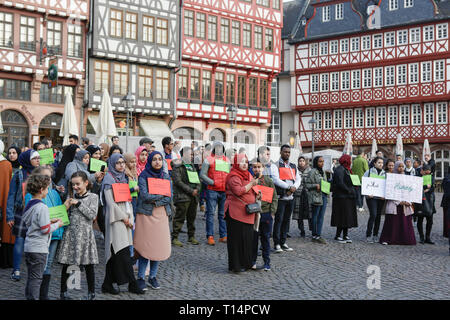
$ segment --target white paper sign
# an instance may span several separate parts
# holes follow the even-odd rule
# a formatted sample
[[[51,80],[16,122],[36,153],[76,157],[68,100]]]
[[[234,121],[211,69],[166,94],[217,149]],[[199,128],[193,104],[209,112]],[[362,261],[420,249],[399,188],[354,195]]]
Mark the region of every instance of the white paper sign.
[[[386,180],[384,179],[365,177],[363,175],[361,185],[361,191],[362,195],[372,196],[377,197],[384,198],[385,194]]]
[[[411,176],[402,174],[396,174],[386,173],[386,199],[392,200],[403,201],[418,203],[422,203],[423,181],[422,177]]]
[[[332,164],[332,156],[330,155],[325,155],[321,157],[325,160],[324,161],[323,170],[326,172],[331,172]]]

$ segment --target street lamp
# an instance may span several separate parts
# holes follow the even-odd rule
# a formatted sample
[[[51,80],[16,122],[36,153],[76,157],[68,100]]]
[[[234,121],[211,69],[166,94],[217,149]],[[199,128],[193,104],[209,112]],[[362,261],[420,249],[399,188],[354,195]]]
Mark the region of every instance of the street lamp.
[[[134,99],[132,95],[128,91],[127,95],[122,98],[122,103],[126,111],[126,152],[128,152],[128,145],[129,127],[129,118],[131,121],[132,116],[133,106]]]
[[[229,119],[231,123],[231,148],[233,151],[233,144],[234,140],[233,133],[233,121],[234,123],[237,119],[237,110],[236,106],[232,105],[228,105],[230,106],[227,109],[227,113],[229,117]]]
[[[317,123],[317,122],[318,121],[313,118],[312,118],[308,121],[311,131],[312,129],[312,160],[314,160],[314,133],[315,127]]]

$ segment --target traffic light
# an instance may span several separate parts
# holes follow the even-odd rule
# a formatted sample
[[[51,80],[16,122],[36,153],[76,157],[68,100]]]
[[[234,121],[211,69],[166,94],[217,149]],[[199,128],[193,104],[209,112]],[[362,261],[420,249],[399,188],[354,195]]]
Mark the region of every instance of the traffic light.
[[[57,57],[49,60],[49,64],[48,73],[47,75],[49,80],[49,88],[57,87],[58,83],[58,69],[57,65],[58,61]]]

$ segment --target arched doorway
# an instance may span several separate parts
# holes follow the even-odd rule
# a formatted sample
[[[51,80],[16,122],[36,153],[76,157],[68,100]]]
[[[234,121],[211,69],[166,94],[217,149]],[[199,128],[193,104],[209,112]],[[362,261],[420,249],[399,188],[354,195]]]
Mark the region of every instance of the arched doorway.
[[[13,110],[5,110],[1,112],[2,123],[3,125],[3,133],[0,133],[0,137],[4,144],[6,149],[14,145],[20,148],[28,145],[29,137],[29,131],[28,124],[24,116],[20,112]]]
[[[202,133],[197,130],[193,128],[189,127],[181,127],[174,130],[173,133],[175,140],[202,140]]]
[[[210,141],[215,142],[213,141],[225,142],[225,134],[221,129],[215,128],[217,129],[213,129],[210,134]]]
[[[234,135],[234,143],[253,144],[254,144],[254,135],[249,132],[245,130],[241,130]]]
[[[39,128],[39,136],[41,141],[44,138],[51,138],[53,145],[62,145],[63,141],[63,137],[59,136],[62,120],[62,115],[57,113],[52,113],[44,117],[40,123]]]

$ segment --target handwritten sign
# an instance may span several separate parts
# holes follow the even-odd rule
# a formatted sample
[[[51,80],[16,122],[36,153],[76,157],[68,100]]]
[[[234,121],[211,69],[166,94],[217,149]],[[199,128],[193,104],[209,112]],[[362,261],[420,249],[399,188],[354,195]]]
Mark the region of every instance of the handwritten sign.
[[[90,171],[96,172],[100,172],[102,167],[103,166],[107,167],[107,163],[103,161],[93,158],[91,158],[90,161]]]
[[[54,158],[53,149],[49,148],[50,149],[46,149],[38,151],[39,154],[41,159],[40,162],[41,165],[50,164],[54,163]]]
[[[115,202],[128,202],[132,200],[130,191],[129,186],[129,184],[123,183],[114,183],[113,185],[112,183],[112,188]]]
[[[169,172],[170,171],[172,171],[172,166],[171,165],[172,159],[165,159],[168,167]]]
[[[215,162],[215,169],[216,171],[220,171],[228,173],[230,172],[230,167],[228,163],[228,162],[218,159]]]
[[[138,184],[138,182],[133,180],[130,180],[129,183],[129,187],[130,189],[135,188]],[[138,196],[138,192],[136,191],[135,191],[132,193],[131,194],[132,197],[136,197]]]
[[[422,203],[423,181],[421,177],[399,174],[395,174],[387,173],[386,184],[386,194],[385,198],[391,200],[403,201],[417,203]]]
[[[321,191],[326,194],[330,194],[330,190],[331,184],[328,182],[322,179],[321,182]]]
[[[361,186],[361,183],[358,175],[350,175],[352,182],[353,185],[356,186]]]
[[[58,205],[60,206],[49,207],[50,219],[61,219],[63,223],[63,226],[66,226],[70,224],[70,222],[68,216],[67,210],[65,206],[66,205]]]
[[[385,176],[382,176],[371,173],[370,176],[370,178],[385,179],[386,179]]]
[[[385,196],[386,180],[384,179],[369,177],[364,177],[363,175],[362,179],[361,190],[361,194],[364,195],[377,197],[382,198],[386,197]]]
[[[148,191],[150,194],[154,194],[163,195],[171,198],[171,194],[170,181],[166,179],[150,178],[148,178]]]
[[[256,193],[260,193],[258,192],[261,191],[262,196],[261,200],[265,202],[272,203],[273,199],[273,193],[274,189],[270,187],[259,185],[257,185],[252,188]]]
[[[196,184],[200,184],[200,182],[198,174],[196,171],[191,171],[187,170],[188,179],[190,183]]]
[[[430,175],[426,175],[424,176],[423,177],[423,186],[431,185],[432,183],[432,176]]]
[[[295,180],[294,172],[290,167],[288,168],[284,167],[280,167],[279,170],[280,181],[281,180]]]

